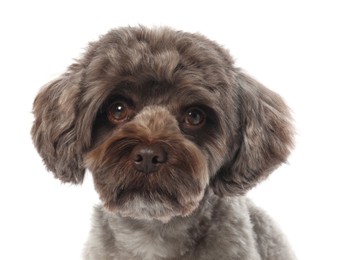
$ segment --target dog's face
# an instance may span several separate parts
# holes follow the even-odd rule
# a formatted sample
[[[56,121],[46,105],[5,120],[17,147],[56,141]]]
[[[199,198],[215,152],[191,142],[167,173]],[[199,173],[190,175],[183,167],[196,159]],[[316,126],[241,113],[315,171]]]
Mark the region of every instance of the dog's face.
[[[230,130],[221,117],[223,108],[213,92],[195,82],[194,85],[182,85],[178,82],[173,84],[166,84],[159,82],[146,82],[136,86],[131,83],[122,83],[114,88],[97,116],[93,126],[92,145],[85,157],[85,163],[93,174],[96,187],[107,207],[129,216],[167,218],[176,215],[188,215],[197,207],[211,175],[222,165],[225,155],[229,153],[230,141],[232,137],[228,136]]]
[[[197,208],[206,188],[211,187],[217,194],[232,195],[243,194],[285,160],[292,145],[292,129],[288,110],[280,97],[234,67],[232,59],[226,51],[203,36],[174,31],[167,28],[152,30],[144,28],[123,28],[109,32],[98,41],[90,45],[85,55],[64,74],[41,90],[34,104],[35,121],[32,130],[34,142],[47,167],[62,181],[78,183],[82,181],[86,167],[92,172],[96,189],[107,209],[134,218],[158,219],[166,221],[175,216],[187,216]]]

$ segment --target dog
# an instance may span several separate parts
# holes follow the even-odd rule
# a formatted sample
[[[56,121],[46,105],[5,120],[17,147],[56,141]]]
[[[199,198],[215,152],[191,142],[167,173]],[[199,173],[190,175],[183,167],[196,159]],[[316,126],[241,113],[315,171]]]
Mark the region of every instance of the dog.
[[[175,259],[280,260],[295,259],[294,254],[284,236],[271,219],[245,196],[248,190],[267,177],[272,171],[285,162],[293,146],[293,126],[289,109],[280,96],[267,88],[238,68],[227,50],[202,35],[173,30],[167,27],[149,28],[139,26],[114,29],[95,42],[91,42],[82,57],[74,62],[63,75],[44,86],[37,95],[33,107],[35,118],[31,131],[34,144],[48,170],[63,182],[79,184],[83,181],[86,168],[90,171],[102,204],[95,208],[92,228],[84,252],[84,259],[91,260]]]

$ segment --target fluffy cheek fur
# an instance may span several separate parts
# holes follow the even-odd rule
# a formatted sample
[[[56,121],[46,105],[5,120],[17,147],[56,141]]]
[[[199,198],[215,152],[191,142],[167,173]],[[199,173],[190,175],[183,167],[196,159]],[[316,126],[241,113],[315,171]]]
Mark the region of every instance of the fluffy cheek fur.
[[[93,174],[95,186],[106,208],[111,211],[119,213],[124,216],[146,219],[157,219],[166,222],[175,216],[185,216],[191,214],[197,207],[204,194],[205,187],[208,183],[208,174],[206,158],[197,146],[183,136],[180,131],[176,120],[167,110],[160,107],[151,107],[142,111],[131,121],[117,128],[111,136],[85,156],[85,163]],[[167,153],[167,161],[161,165],[157,171],[152,173],[142,173],[135,169],[131,155],[134,147],[139,144],[155,144],[161,146]]]

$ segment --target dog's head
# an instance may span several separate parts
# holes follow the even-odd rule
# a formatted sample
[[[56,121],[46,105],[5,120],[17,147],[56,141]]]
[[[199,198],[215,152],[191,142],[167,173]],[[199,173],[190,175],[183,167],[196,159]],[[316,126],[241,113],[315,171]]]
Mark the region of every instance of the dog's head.
[[[288,108],[277,94],[269,90],[234,66],[228,52],[215,43],[200,35],[174,31],[168,28],[152,29],[138,27],[113,30],[88,46],[87,52],[60,77],[43,88],[36,98],[34,105],[35,121],[32,130],[33,140],[48,169],[64,182],[82,183],[86,167],[92,172],[96,188],[106,208],[126,216],[167,220],[174,216],[186,216],[196,209],[208,186],[217,193],[229,196],[243,194],[264,178],[287,158],[292,144],[292,130]]]

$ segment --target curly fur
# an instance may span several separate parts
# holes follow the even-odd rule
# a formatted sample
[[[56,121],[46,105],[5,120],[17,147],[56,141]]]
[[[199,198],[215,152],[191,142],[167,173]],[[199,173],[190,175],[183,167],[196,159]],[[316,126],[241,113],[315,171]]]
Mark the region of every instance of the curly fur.
[[[42,88],[34,103],[35,121],[32,128],[33,141],[47,168],[63,182],[82,183],[86,168],[91,171],[96,189],[103,204],[95,209],[93,228],[84,253],[85,259],[273,259],[295,259],[286,241],[270,219],[242,195],[268,176],[271,172],[286,160],[292,146],[293,131],[289,110],[279,95],[271,91],[236,67],[228,52],[217,44],[201,35],[175,31],[169,28],[150,29],[143,27],[129,27],[112,30],[95,42],[90,43],[86,53],[62,75]],[[155,146],[163,152],[165,159],[154,172],[146,174],[140,171],[131,157],[139,145]],[[121,100],[128,104],[128,118],[120,124],[109,120],[109,106],[117,100]],[[197,107],[206,118],[198,127],[186,123],[187,110]]]

